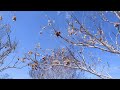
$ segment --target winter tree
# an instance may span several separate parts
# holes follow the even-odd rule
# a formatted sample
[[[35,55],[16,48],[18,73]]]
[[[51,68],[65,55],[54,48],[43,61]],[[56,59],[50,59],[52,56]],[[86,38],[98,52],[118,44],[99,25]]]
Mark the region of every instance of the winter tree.
[[[48,21],[46,25],[41,28],[40,34],[46,33],[47,32],[51,32],[47,35],[53,35],[53,37],[57,39],[59,42],[63,43],[65,52],[63,52],[63,48],[61,48],[54,50],[48,50],[46,54],[46,52],[47,48],[44,52],[39,46],[32,51],[28,51],[22,59],[24,63],[24,61],[28,62],[28,66],[31,67],[30,74],[31,77],[37,79],[64,79],[85,78],[85,74],[83,73],[89,73],[94,75],[98,78],[106,79],[110,79],[113,77],[108,73],[109,71],[109,62],[106,62],[105,58],[104,58],[100,55],[96,55],[98,54],[94,51],[100,52],[102,54],[104,54],[114,56],[114,55],[119,57],[120,51],[120,42],[119,44],[120,32],[119,28],[120,22],[119,24],[120,16],[119,11],[73,11],[75,12],[67,11],[61,11],[63,12],[59,12],[59,14],[67,14],[66,17],[66,24],[64,24],[65,28],[64,30],[59,29],[56,24],[52,18],[46,15],[45,16]],[[75,74],[77,70],[79,70],[81,74],[79,77],[76,77],[76,74]]]

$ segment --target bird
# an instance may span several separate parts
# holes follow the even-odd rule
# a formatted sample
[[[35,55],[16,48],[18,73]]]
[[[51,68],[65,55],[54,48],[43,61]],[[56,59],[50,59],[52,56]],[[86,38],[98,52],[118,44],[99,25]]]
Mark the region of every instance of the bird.
[[[55,33],[57,37],[60,36],[61,32],[57,32]]]

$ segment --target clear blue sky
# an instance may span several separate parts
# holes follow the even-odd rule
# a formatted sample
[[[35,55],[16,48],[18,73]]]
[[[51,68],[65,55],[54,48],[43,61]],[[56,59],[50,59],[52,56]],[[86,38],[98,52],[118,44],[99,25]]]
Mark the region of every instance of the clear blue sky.
[[[65,19],[69,17],[68,13],[64,12],[64,14],[59,13],[59,12],[52,11],[46,12],[48,11],[20,11],[12,12],[8,11],[4,12],[2,11],[0,14],[1,15],[3,16],[3,23],[9,23],[11,26],[12,34],[14,38],[15,36],[17,41],[18,39],[19,43],[18,47],[15,53],[17,53],[17,56],[21,56],[26,52],[29,50],[35,49],[34,48],[35,44],[40,43],[40,44],[43,49],[50,48],[55,48],[60,47],[63,45],[56,39],[52,37],[46,33],[43,32],[43,36],[40,36],[39,32],[41,31],[41,26],[48,24],[47,23],[47,19],[45,18],[45,14],[49,16],[50,17],[55,20],[55,22],[60,30],[65,30]],[[118,69],[118,68],[120,64],[120,57],[118,57],[115,55],[108,53],[102,53],[97,50],[94,50],[94,53],[99,56],[102,56],[103,60],[108,61],[110,64],[111,71],[110,74],[115,78],[120,78],[120,69]],[[19,70],[17,69],[9,69],[4,71],[3,73],[7,73],[13,78],[30,78],[28,74],[29,68],[24,68]],[[103,28],[106,29],[106,33],[108,29],[110,30],[114,27],[109,27],[109,25],[107,26],[103,25]],[[12,22],[12,16],[15,14],[17,18],[17,20],[16,22]],[[81,12],[81,18],[83,17],[84,19],[84,14],[85,13]],[[116,18],[108,17],[112,20],[117,20]],[[12,55],[7,58],[7,59],[11,59],[12,57]],[[90,25],[90,22],[88,22],[88,25]],[[76,14],[77,16],[79,15],[77,14]],[[85,19],[84,21],[86,21]]]

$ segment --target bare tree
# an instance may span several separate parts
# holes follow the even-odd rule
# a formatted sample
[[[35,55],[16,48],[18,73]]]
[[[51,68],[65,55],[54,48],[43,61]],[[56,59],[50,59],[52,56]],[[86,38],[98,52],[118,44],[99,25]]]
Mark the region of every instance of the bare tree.
[[[10,25],[6,24],[0,24],[0,72],[1,72],[7,69],[12,68],[21,68],[19,67],[18,66],[19,61],[18,60],[16,61],[14,60],[15,56],[11,59],[6,59],[10,54],[14,52],[17,46],[17,42],[11,38],[11,34]]]
[[[80,77],[76,76],[76,72],[78,69],[74,62],[72,60],[73,58],[68,51],[64,48],[62,49],[53,50],[50,55],[46,54],[44,54],[46,55],[42,57],[40,61],[38,61],[38,66],[37,64],[34,68],[33,66],[31,72],[30,70],[30,75],[32,78],[43,79],[70,79],[81,78],[85,78],[84,73],[85,72],[80,72],[79,76]],[[76,62],[80,64],[80,62],[78,61]],[[34,64],[30,65],[31,66]]]
[[[1,75],[0,74],[0,79],[13,79],[6,73]]]
[[[66,59],[65,60],[68,60],[70,63],[68,63],[72,66],[67,65],[67,68],[73,68],[69,70],[72,70],[69,78],[74,78],[72,74],[77,70],[79,70],[83,72],[87,72],[92,74],[98,77],[99,78],[106,79],[110,79],[112,78],[108,73],[104,67],[109,67],[109,63],[108,63],[105,65],[102,64],[104,63],[100,63],[105,61],[100,58],[101,57],[97,57],[93,54],[92,53],[94,49],[104,53],[111,53],[111,55],[118,55],[119,57],[120,51],[120,45],[119,41],[120,35],[120,22],[119,24],[120,16],[119,11],[101,11],[95,12],[97,11],[91,12],[84,12],[85,18],[87,19],[82,18],[81,20],[80,15],[81,13],[77,11],[78,12],[68,12],[69,14],[69,18],[66,19],[67,26],[65,30],[61,30],[57,28],[53,22],[53,19],[52,19],[47,16],[46,16],[48,20],[48,24],[46,26],[42,27],[43,31],[40,31],[40,34],[44,33],[42,32],[48,29],[58,40],[66,46],[67,53],[68,55]],[[61,50],[56,52],[53,56],[51,52],[50,55],[45,54],[39,59],[40,56],[36,49],[35,52],[31,51],[27,53],[23,59],[22,58],[23,61],[28,60],[33,61],[30,63],[28,63],[28,67],[29,65],[32,69],[30,72],[31,77],[36,78],[67,78],[58,72],[56,71],[62,71],[66,72],[66,77],[68,72],[70,71],[66,69],[64,69],[64,58],[65,52],[64,54],[60,54],[63,52]],[[110,31],[108,26],[108,28],[104,28],[104,26],[107,25],[113,28],[110,29]],[[92,49],[88,55],[86,52],[91,49]],[[55,63],[58,63],[54,66],[52,63],[55,61]],[[52,71],[52,74],[54,70],[55,74],[56,75],[51,74]],[[112,20],[111,20],[111,17],[116,19]],[[60,61],[57,59],[61,58]],[[70,47],[71,45],[72,47],[72,48]],[[45,67],[45,68],[42,67],[46,66]],[[60,62],[63,61],[62,63]],[[89,21],[89,25],[88,23]],[[36,53],[37,51],[37,55]],[[91,56],[90,54],[91,52]]]
[[[84,16],[86,13],[86,20],[82,21],[83,20],[79,18],[80,12],[76,11],[78,12],[68,12],[70,16],[71,17],[66,20],[67,24],[67,26],[66,31],[60,30],[54,26],[53,20],[48,17],[47,18],[49,22],[47,23],[52,23],[47,25],[41,29],[47,29],[51,30],[51,34],[52,33],[57,37],[55,38],[60,38],[64,44],[71,45],[79,51],[81,47],[83,47],[87,49],[92,48],[98,50],[99,50],[105,53],[109,53],[117,55],[119,55],[120,53],[119,47],[120,48],[119,40],[120,28],[119,30],[120,25],[119,20],[119,11],[108,11],[90,12],[84,12]],[[102,75],[95,70],[91,68],[89,64],[87,64],[87,67],[82,70],[89,72],[101,78],[111,78],[111,77],[106,70],[107,76]],[[103,23],[105,27],[105,25],[108,25],[112,27],[112,30],[105,30],[103,26]],[[69,50],[74,58],[75,61],[77,61],[76,56],[72,54],[74,51]],[[114,20],[110,20],[111,17],[115,18]],[[83,53],[79,54],[85,57],[87,55],[83,55],[81,54]],[[85,62],[85,63],[89,60],[84,60]],[[87,22],[87,20],[89,22],[89,26]],[[65,32],[67,31],[68,33]],[[82,69],[82,68],[78,68],[81,69]],[[108,16],[109,14],[109,18]],[[79,65],[77,66],[79,67]],[[89,66],[89,70],[88,68]]]
[[[73,53],[74,49],[69,47],[70,48],[66,47],[67,48],[59,48],[54,50],[50,49],[42,50],[42,48],[35,48],[35,50],[29,51],[29,52],[25,54],[23,58],[21,58],[22,61],[28,63],[28,65],[31,69],[29,73],[32,78],[37,79],[73,79],[78,78],[76,79],[84,78],[88,78],[83,74],[86,72],[88,72],[95,75],[100,78],[112,78],[109,76],[103,74],[106,74],[102,72],[104,68],[102,69],[101,67],[101,73],[97,72],[96,69],[97,66],[100,66],[100,62],[93,59],[96,59],[91,55],[89,55],[91,61],[86,61],[84,56],[83,53],[83,49],[82,47],[79,53]],[[79,70],[79,77],[78,75],[77,77],[78,73],[75,73]]]
[[[67,79],[82,78],[80,77],[85,78],[84,76],[84,72],[79,73],[79,78],[77,75],[76,77],[76,72],[78,69],[77,67],[72,61],[73,58],[67,50],[64,49],[66,48],[53,50],[49,49],[47,50],[43,50],[40,48],[41,49],[37,48],[36,47],[34,51],[30,51],[27,53],[25,55],[22,59],[23,61],[28,63],[28,65],[31,69],[29,73],[32,78],[37,79]],[[78,63],[80,63],[79,60]],[[40,54],[41,53],[43,54]]]

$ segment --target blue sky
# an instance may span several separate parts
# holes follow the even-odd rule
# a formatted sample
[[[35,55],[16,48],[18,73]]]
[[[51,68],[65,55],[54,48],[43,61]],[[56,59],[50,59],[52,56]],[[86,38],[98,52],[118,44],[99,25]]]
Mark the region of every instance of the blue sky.
[[[9,23],[11,25],[12,35],[14,39],[15,37],[17,41],[19,41],[18,47],[16,51],[14,52],[17,54],[17,58],[19,55],[20,57],[29,50],[35,49],[34,48],[35,44],[40,43],[40,45],[43,49],[50,48],[56,48],[61,47],[63,46],[61,42],[59,42],[56,38],[52,37],[48,34],[50,33],[43,32],[43,36],[40,36],[39,32],[41,31],[41,27],[47,24],[47,18],[46,20],[45,15],[47,15],[51,18],[55,20],[55,22],[57,25],[58,29],[63,30],[65,30],[65,19],[69,17],[68,13],[64,12],[66,14],[64,14],[54,11],[19,11],[12,12],[8,11],[4,12],[2,11],[0,14],[1,15],[3,16],[3,20],[2,23]],[[120,64],[119,57],[115,55],[108,53],[104,53],[98,51],[100,50],[91,50],[95,52],[97,57],[98,54],[98,58],[100,56],[102,56],[103,60],[110,62],[111,70],[110,74],[115,78],[120,78],[120,69],[118,69],[118,68]],[[24,68],[22,69],[10,69],[6,70],[1,74],[7,73],[11,76],[9,77],[16,78],[24,79],[30,78],[28,73],[29,69],[30,68]],[[103,28],[107,30],[109,29],[110,30],[115,27],[109,27],[109,25],[107,26],[103,25]],[[15,22],[12,21],[12,16],[15,15],[16,15],[17,19],[17,21]],[[14,54],[12,54],[6,59],[11,59]],[[80,13],[82,13],[80,17],[83,18],[85,17],[83,12]],[[109,15],[108,17],[112,20],[118,20],[115,18],[111,18]],[[89,25],[90,25],[89,21],[88,24]],[[79,15],[77,14],[76,14],[77,16]],[[86,21],[85,19],[84,21]]]

